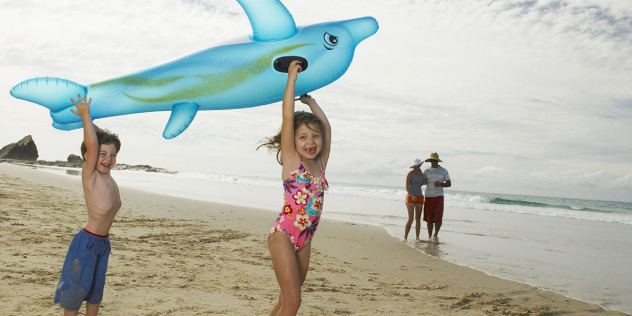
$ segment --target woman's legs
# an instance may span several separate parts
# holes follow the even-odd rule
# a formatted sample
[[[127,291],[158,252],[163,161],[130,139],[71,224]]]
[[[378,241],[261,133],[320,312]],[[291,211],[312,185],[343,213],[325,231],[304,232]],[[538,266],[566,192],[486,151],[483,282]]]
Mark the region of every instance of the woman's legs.
[[[414,205],[412,205],[406,204],[406,205],[408,212],[408,220],[406,224],[405,231],[404,239],[401,241],[406,242],[407,240],[407,238],[412,225],[414,212]],[[418,238],[418,233],[417,236]]]
[[[420,220],[422,213],[422,205],[416,205],[414,206],[415,210],[415,219],[416,227],[415,225],[416,231],[416,242],[420,242],[419,236],[421,227]],[[411,221],[410,216],[411,218],[411,213],[409,210],[409,221]]]
[[[300,252],[296,253],[289,237],[282,232],[275,232],[270,238],[268,244],[275,273],[278,282],[280,286],[279,299],[277,303],[273,308],[270,314],[272,316],[277,316],[296,315],[301,303],[301,287],[306,277],[309,263],[311,248],[311,242],[305,245]]]

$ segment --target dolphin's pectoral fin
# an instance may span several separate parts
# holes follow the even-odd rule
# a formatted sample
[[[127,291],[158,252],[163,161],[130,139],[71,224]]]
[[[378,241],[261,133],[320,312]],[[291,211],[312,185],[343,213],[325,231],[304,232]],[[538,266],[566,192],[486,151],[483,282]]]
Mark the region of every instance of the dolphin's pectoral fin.
[[[53,127],[59,130],[69,131],[72,130],[79,129],[83,127],[83,123],[80,121],[81,122],[72,123],[68,123],[66,124],[54,122],[52,124]]]
[[[193,120],[199,108],[199,104],[188,102],[184,103],[179,103],[174,105],[173,108],[172,113],[163,133],[163,137],[166,139],[171,139],[176,137],[182,133],[189,126]]]

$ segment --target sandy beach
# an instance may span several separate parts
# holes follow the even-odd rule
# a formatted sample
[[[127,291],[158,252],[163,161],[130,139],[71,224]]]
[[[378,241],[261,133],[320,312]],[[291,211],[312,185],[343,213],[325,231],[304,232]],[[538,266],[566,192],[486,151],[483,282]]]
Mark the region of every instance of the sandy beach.
[[[266,315],[276,299],[278,289],[266,244],[268,230],[277,215],[272,211],[164,196],[121,187],[123,205],[110,233],[112,248],[101,315]],[[390,236],[381,228],[324,219],[314,239],[312,259],[303,294],[300,315],[627,315],[530,286],[505,280],[425,255]],[[42,172],[28,167],[0,163],[0,310],[2,315],[60,315],[62,310],[53,304],[54,291],[70,239],[84,225],[87,218],[80,179]]]

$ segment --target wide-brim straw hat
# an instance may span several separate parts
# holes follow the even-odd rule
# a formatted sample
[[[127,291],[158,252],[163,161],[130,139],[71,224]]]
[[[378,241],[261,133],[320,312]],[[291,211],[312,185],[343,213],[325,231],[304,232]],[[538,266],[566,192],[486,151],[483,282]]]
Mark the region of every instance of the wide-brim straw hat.
[[[414,168],[421,165],[423,162],[419,159],[418,158],[414,160],[413,165],[410,166],[410,168]]]
[[[443,161],[439,159],[439,155],[436,153],[431,153],[430,158],[426,159],[425,162],[429,162],[433,160],[435,160],[439,162],[441,162]]]

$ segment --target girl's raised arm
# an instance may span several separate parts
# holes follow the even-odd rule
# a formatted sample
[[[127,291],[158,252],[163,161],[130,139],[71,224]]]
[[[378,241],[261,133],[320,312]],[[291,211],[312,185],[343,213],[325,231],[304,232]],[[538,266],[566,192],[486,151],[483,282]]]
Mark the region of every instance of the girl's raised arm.
[[[281,160],[283,164],[282,178],[285,180],[289,178],[291,173],[296,167],[296,163],[298,155],[295,149],[294,120],[295,98],[295,83],[298,74],[302,69],[299,61],[292,61],[288,69],[288,78],[282,104],[282,113],[281,142]]]
[[[324,112],[315,100],[309,96],[303,94],[300,98],[301,102],[308,105],[310,108],[312,113],[318,117],[321,121],[324,129],[322,137],[322,148],[319,155],[321,163],[323,169],[325,171],[328,160],[330,152],[331,140],[331,127],[329,122]]]

